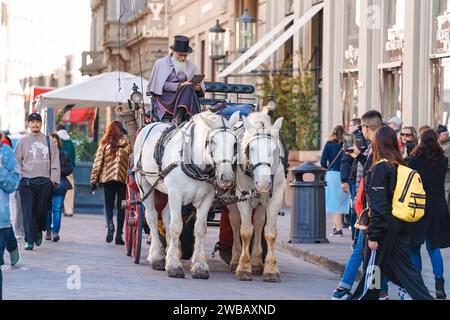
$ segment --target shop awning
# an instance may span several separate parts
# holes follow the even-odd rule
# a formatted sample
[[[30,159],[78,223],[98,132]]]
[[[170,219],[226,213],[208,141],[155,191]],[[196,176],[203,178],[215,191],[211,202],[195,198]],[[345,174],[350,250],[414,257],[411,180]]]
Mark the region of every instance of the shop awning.
[[[276,35],[286,27],[290,22],[294,20],[294,15],[288,15],[284,20],[271,30],[262,38],[258,41],[229,66],[217,76],[220,77],[225,77],[232,73],[248,59],[251,57],[267,43]]]
[[[324,3],[320,3],[315,5],[310,9],[301,17],[294,22],[294,24],[279,37],[268,47],[263,51],[251,62],[243,69],[238,73],[241,74],[249,73],[254,70],[260,65],[268,58],[289,39],[297,32],[310,20],[322,9],[324,8]]]

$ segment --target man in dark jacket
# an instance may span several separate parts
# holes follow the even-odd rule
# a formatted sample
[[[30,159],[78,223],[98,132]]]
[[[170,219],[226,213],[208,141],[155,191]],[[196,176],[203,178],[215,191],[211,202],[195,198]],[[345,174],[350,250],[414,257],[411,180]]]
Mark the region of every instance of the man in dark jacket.
[[[67,153],[70,157],[72,164],[72,168],[75,168],[75,163],[76,155],[75,148],[70,136],[66,130],[64,125],[61,124],[57,126],[57,132],[62,141],[62,150]],[[64,202],[64,216],[72,217],[74,213],[74,201],[75,185],[74,176],[72,172],[67,178],[70,183],[74,189],[68,190]]]
[[[344,154],[341,160],[340,168],[341,180],[342,185],[341,186],[342,190],[346,193],[350,193],[351,197],[352,203],[353,204],[356,194],[356,179],[358,164],[359,163],[348,154]],[[358,133],[361,125],[361,119],[355,118],[350,121],[350,124],[348,129],[348,133],[354,135]],[[354,206],[352,204],[349,220],[350,225],[352,228],[352,239],[355,239],[354,224],[356,221],[356,214],[353,209]]]

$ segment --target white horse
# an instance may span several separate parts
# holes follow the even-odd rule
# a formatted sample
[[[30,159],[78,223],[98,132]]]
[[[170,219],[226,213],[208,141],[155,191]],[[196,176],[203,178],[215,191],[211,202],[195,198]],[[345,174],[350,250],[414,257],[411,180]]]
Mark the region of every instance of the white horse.
[[[283,196],[285,185],[285,170],[280,160],[280,153],[283,149],[279,137],[279,133],[282,126],[283,118],[278,119],[272,127],[270,116],[264,112],[256,112],[243,119],[243,127],[238,135],[239,151],[239,161],[240,165],[236,175],[237,195],[241,196],[243,192],[256,192],[260,194],[259,198],[253,197],[248,201],[229,206],[229,217],[233,232],[233,242],[232,259],[230,265],[237,279],[247,281],[252,280],[252,270],[255,275],[263,274],[264,281],[271,282],[280,282],[281,280],[276,258],[274,252],[274,247],[277,235],[277,218],[283,203]],[[263,264],[263,254],[261,242],[263,227],[268,247],[267,255]],[[250,242],[253,236],[253,243],[252,253],[250,255]]]
[[[215,194],[215,187],[209,182],[196,180],[186,175],[181,166],[183,162],[187,164],[196,164],[201,171],[213,167],[214,181],[219,188],[226,189],[233,185],[235,174],[233,170],[235,159],[236,138],[232,128],[239,119],[239,112],[234,113],[229,121],[211,112],[207,111],[196,115],[171,138],[165,147],[161,168],[163,170],[171,166],[177,166],[157,185],[157,190],[168,195],[168,204],[164,209],[162,215],[166,231],[166,236],[168,247],[166,255],[159,239],[157,226],[158,214],[155,208],[154,191],[144,202],[146,213],[146,219],[150,227],[152,239],[148,259],[155,270],[167,270],[169,277],[184,278],[184,273],[180,259],[181,254],[179,238],[183,227],[181,211],[183,205],[193,204],[196,208],[195,243],[191,269],[193,278],[204,279],[209,279],[209,269],[204,247],[207,225],[207,215],[213,202]],[[154,123],[144,128],[137,137],[134,149],[135,168],[140,168],[136,173],[136,180],[141,189],[141,199],[148,192],[153,184],[158,180],[159,168],[154,158],[154,152],[156,145],[164,130],[171,125],[164,123]],[[138,164],[141,158],[143,163]]]

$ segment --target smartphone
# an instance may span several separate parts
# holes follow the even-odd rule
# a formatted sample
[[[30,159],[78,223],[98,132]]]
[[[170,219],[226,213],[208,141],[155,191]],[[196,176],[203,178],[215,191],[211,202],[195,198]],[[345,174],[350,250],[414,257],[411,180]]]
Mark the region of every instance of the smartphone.
[[[204,80],[205,76],[206,75],[202,74],[200,75],[195,75],[191,78],[190,82],[195,85],[199,84]]]
[[[348,152],[352,152],[353,151],[352,149],[354,145],[354,136],[351,134],[344,134],[344,142],[343,140],[344,146],[344,151]]]

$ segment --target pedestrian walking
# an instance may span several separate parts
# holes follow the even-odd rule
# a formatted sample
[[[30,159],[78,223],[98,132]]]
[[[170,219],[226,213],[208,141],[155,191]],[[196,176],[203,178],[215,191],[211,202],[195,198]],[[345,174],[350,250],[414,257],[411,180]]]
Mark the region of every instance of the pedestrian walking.
[[[108,232],[107,233],[106,240],[109,244],[113,239],[115,228],[113,221],[113,211],[115,203],[117,210],[117,227],[115,241],[116,245],[125,245],[122,237],[125,214],[125,210],[121,207],[122,202],[126,197],[126,184],[128,172],[128,163],[131,152],[131,146],[125,134],[125,130],[119,121],[113,121],[108,127],[99,145],[95,158],[91,176],[91,191],[94,195],[98,184],[104,188],[104,209]]]
[[[448,158],[450,159],[450,137],[449,132],[447,127],[443,125],[439,125],[437,129],[438,139],[444,151],[444,155]],[[450,208],[450,201],[449,197],[450,187],[450,164],[447,170],[445,181],[445,194],[448,205]]]
[[[393,129],[387,126],[383,126],[376,132],[375,139],[372,140],[373,164],[365,176],[364,180],[367,200],[370,211],[367,233],[367,249],[365,253],[365,261],[369,261],[370,254],[376,250],[374,265],[378,267],[378,280],[386,277],[392,282],[405,289],[414,300],[433,300],[424,284],[422,277],[411,262],[410,251],[411,223],[405,222],[392,215],[393,196],[397,181],[397,167],[404,163],[398,148],[398,139]],[[366,283],[362,280],[356,289],[354,297],[365,300],[379,299],[380,287],[369,287],[367,291],[363,293]],[[364,264],[364,279],[366,278],[368,262]]]
[[[403,159],[408,159],[413,150],[415,149],[419,142],[419,138],[417,132],[415,128],[411,126],[406,127],[402,128],[400,136],[402,148],[402,155]]]
[[[67,177],[72,174],[73,168],[72,161],[69,154],[63,150],[63,145],[61,139],[57,133],[52,133],[51,136],[54,142],[58,146],[59,152],[60,168],[60,183],[53,191],[52,207],[48,214],[46,235],[45,240],[51,240],[55,243],[61,239],[59,234],[61,226],[61,222],[62,210],[65,198],[67,191],[73,188],[69,181]]]
[[[342,190],[346,193],[350,193],[351,200],[350,213],[349,223],[351,227],[352,233],[352,240],[356,240],[354,224],[356,221],[356,213],[354,209],[354,202],[356,195],[356,190],[357,190],[362,176],[362,172],[363,166],[351,156],[347,154],[345,154],[342,156],[340,168],[341,186]],[[360,128],[361,128],[361,118],[355,118],[350,121],[350,124],[347,132],[353,136],[356,143],[361,144],[357,147],[362,151],[367,150],[367,143]],[[356,142],[357,139],[360,142]]]
[[[2,135],[0,132],[0,213],[0,300],[2,300],[2,283],[3,279],[2,275],[1,266],[4,265],[4,256],[5,248],[10,254],[10,260],[12,266],[16,265],[21,260],[20,249],[16,240],[11,222],[10,195],[17,187],[19,180],[19,175],[17,163],[13,150],[7,145],[3,144],[2,139]]]
[[[450,247],[450,215],[445,196],[445,176],[448,166],[449,159],[444,156],[444,152],[438,141],[438,137],[435,131],[430,129],[425,131],[421,136],[421,141],[418,147],[412,154],[412,156],[408,163],[411,168],[418,171],[422,179],[427,198],[424,217],[412,226],[411,245],[411,259],[418,271],[422,271],[421,246],[426,242],[426,248],[431,261],[433,272],[435,279],[436,299],[445,299],[446,297],[444,286],[444,265],[440,249]]]
[[[76,165],[76,153],[73,141],[72,140],[64,125],[61,124],[57,126],[57,133],[62,141],[62,150],[67,153],[70,157],[72,164],[72,168],[74,169]],[[75,180],[74,175],[72,172],[67,178],[70,184],[74,188],[68,189],[64,201],[64,216],[71,217],[73,216],[74,212],[75,185]]]
[[[350,193],[346,193],[341,189],[340,168],[341,161],[343,154],[343,140],[344,130],[342,126],[336,126],[323,151],[321,161],[321,166],[328,169],[326,176],[326,180],[327,184],[325,192],[326,206],[326,213],[333,215],[333,224],[334,222],[333,230],[330,236],[336,236],[343,237],[342,222],[342,216],[347,213],[350,207]]]
[[[367,204],[364,189],[364,182],[363,178],[371,166],[373,157],[371,145],[377,130],[381,127],[383,122],[381,114],[377,111],[370,111],[362,116],[362,124],[359,129],[362,133],[368,145],[367,149],[361,149],[356,145],[351,149],[349,149],[347,155],[355,160],[356,165],[361,168],[357,174],[359,176],[359,182],[355,199],[355,213],[359,216],[362,210],[367,208]],[[332,300],[348,300],[352,298],[351,290],[356,279],[358,271],[363,261],[363,254],[365,238],[365,232],[362,230],[357,230],[356,238],[354,244],[352,254],[347,262],[345,271],[337,288],[333,291]],[[382,290],[379,300],[388,300],[388,289],[387,280],[383,278],[382,285]]]
[[[42,232],[46,230],[48,213],[52,205],[53,189],[59,185],[60,181],[60,166],[58,149],[56,145],[50,137],[41,133],[42,121],[40,114],[33,113],[28,116],[28,126],[30,130],[29,134],[19,140],[15,150],[16,158],[18,162],[21,175],[21,180],[19,186],[19,190],[24,223],[25,234],[26,250],[33,250],[34,245],[40,246],[42,242]]]

